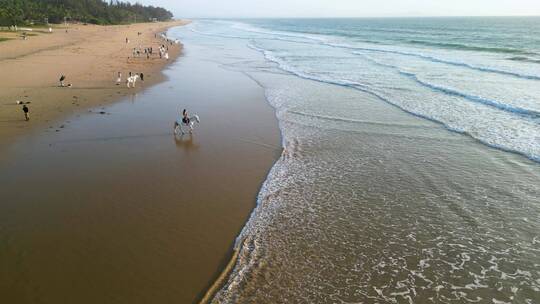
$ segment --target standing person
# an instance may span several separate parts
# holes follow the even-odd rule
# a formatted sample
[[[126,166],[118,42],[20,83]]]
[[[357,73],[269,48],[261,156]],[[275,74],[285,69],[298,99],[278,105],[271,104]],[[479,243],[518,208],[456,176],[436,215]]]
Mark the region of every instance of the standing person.
[[[118,72],[117,78],[116,85],[120,85],[121,81],[122,73],[120,72]]]
[[[144,75],[141,71],[140,76],[141,81],[144,81]]]
[[[23,105],[22,109],[24,113],[25,119],[27,121],[29,121],[29,108],[25,105]]]
[[[66,76],[62,74],[59,80],[61,88],[62,87],[66,86],[64,85],[64,81],[66,78]]]
[[[126,36],[126,38],[125,40],[127,45],[129,42],[129,40]]]

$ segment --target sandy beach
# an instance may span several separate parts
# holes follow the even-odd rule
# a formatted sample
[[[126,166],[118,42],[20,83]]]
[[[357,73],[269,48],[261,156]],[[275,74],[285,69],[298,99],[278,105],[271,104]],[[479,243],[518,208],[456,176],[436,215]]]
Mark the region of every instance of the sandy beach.
[[[174,61],[181,52],[181,44],[169,45],[169,60],[159,58],[158,46],[164,43],[159,34],[171,27],[188,23],[182,20],[178,21],[111,26],[72,24],[53,27],[53,32],[48,34],[48,29],[34,29],[25,41],[18,35],[8,32],[2,32],[0,36],[13,39],[0,42],[0,120],[0,144],[7,144],[15,137],[37,128],[60,128],[54,122],[73,113],[80,113],[90,108],[109,103],[129,94],[133,94],[162,80],[161,70],[169,63]],[[136,89],[127,89],[124,82],[129,72],[144,74],[144,82],[138,81]],[[144,48],[153,47],[153,55],[148,60],[143,52],[139,58],[133,58],[132,50],[139,47]],[[30,121],[26,123],[20,105],[15,104],[17,100],[29,103]],[[66,75],[66,85],[72,83],[72,88],[59,87],[59,75]],[[116,86],[117,72],[122,72],[122,84]]]
[[[61,33],[52,34],[59,48],[39,40],[44,34],[4,44],[12,53],[0,62],[19,78],[3,75],[6,97],[2,104],[0,166],[0,293],[7,303],[412,303],[538,303],[539,295],[540,142],[538,70],[529,64],[535,61],[539,42],[506,44],[508,33],[521,38],[532,31],[540,33],[538,18],[460,18],[443,18],[194,20],[188,25],[169,28],[167,35],[182,42],[181,56],[167,65],[162,59],[127,59],[132,48],[124,46],[126,31],[151,42],[155,34],[170,25],[158,23],[153,31],[131,27],[89,27],[67,30],[74,40],[62,40]],[[114,84],[117,71],[145,72],[144,89],[128,90]],[[184,109],[199,116],[193,133],[177,134],[172,130]],[[26,123],[15,100],[31,101],[31,121]],[[57,88],[58,74],[66,74],[73,88]],[[37,53],[17,46],[34,40]],[[87,68],[75,68],[83,57]]]
[[[5,241],[0,249],[0,294],[11,303],[198,303],[230,259],[234,241],[254,208],[258,191],[273,163],[281,155],[280,136],[274,111],[266,102],[263,89],[243,73],[232,71],[208,59],[227,55],[218,48],[191,46],[184,48],[181,56],[164,70],[163,81],[136,94],[114,87],[114,77],[103,80],[111,90],[55,88],[54,79],[44,91],[93,93],[95,98],[120,91],[124,97],[113,103],[103,104],[99,101],[80,112],[69,100],[60,114],[51,110],[50,124],[54,128],[40,128],[15,130],[20,134],[0,149],[0,198],[0,240]],[[202,117],[192,136],[173,136],[172,125],[182,108]],[[16,110],[16,120],[23,117],[18,106],[4,106]],[[182,38],[173,30],[168,31],[171,37]],[[40,96],[32,89],[27,89],[29,96]],[[25,127],[25,121],[16,122]]]

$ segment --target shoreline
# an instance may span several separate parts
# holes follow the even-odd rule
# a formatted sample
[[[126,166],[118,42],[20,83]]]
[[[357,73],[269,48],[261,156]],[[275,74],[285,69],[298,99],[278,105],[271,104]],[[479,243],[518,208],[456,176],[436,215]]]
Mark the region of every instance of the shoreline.
[[[19,137],[45,128],[54,129],[58,132],[64,127],[64,120],[73,115],[77,116],[91,109],[114,103],[128,96],[135,96],[142,91],[165,80],[164,70],[177,60],[182,52],[182,43],[169,45],[169,60],[158,58],[158,46],[164,42],[160,35],[173,27],[189,24],[187,19],[167,22],[102,26],[77,24],[55,29],[52,34],[44,33],[26,40],[8,40],[0,43],[0,64],[0,68],[5,72],[0,75],[0,144],[7,146]],[[134,89],[126,89],[125,80],[129,71],[145,74],[144,82],[138,81]],[[132,48],[141,46],[142,50],[146,47],[152,47],[154,51],[151,59],[146,59],[143,52],[139,58],[132,58]],[[16,104],[17,100],[30,103],[30,122],[24,121],[20,105]],[[73,88],[58,87],[58,77],[63,74],[67,76],[66,83],[73,83]],[[122,72],[122,82],[116,86],[116,71]],[[129,38],[129,44],[125,43],[125,38]]]
[[[7,298],[20,299],[22,295],[39,297],[45,303],[53,303],[59,296],[80,303],[113,303],[119,296],[125,301],[150,298],[155,302],[199,303],[201,297],[223,272],[234,249],[234,242],[256,207],[257,195],[271,168],[281,154],[281,138],[274,110],[267,101],[262,88],[242,73],[229,70],[205,59],[220,54],[218,50],[190,44],[190,52],[164,71],[167,80],[144,92],[135,100],[126,98],[103,109],[111,115],[93,115],[85,113],[68,117],[71,124],[60,132],[40,130],[19,139],[6,150],[4,159],[0,159],[0,180],[5,186],[0,193],[7,201],[0,206],[5,236],[17,241],[9,244],[5,261],[15,260],[17,252],[29,252],[18,264],[7,264],[5,279],[15,277],[19,283],[7,290]],[[203,119],[193,136],[173,136],[170,126],[180,105]],[[60,246],[48,247],[49,240],[54,240]],[[67,282],[74,287],[64,290]],[[33,191],[21,191],[23,186]]]
[[[213,24],[200,33],[189,27],[170,29],[171,37],[181,37],[186,46],[184,56],[162,71],[165,81],[135,97],[69,117],[65,129],[40,130],[19,138],[0,159],[0,239],[4,239],[0,265],[4,265],[0,285],[7,301],[26,303],[55,303],[59,301],[81,303],[149,302],[154,303],[271,303],[310,299],[316,302],[383,300],[390,302],[448,299],[461,300],[478,299],[533,301],[536,280],[524,270],[536,268],[534,216],[540,214],[536,201],[539,196],[537,164],[508,153],[486,147],[466,135],[450,132],[442,126],[402,110],[370,92],[300,77],[268,59],[275,42],[257,50],[237,33],[237,25],[222,31],[222,24]],[[299,42],[289,37],[278,43],[283,52],[304,62],[304,47],[315,60],[334,59],[345,60],[340,50]],[[174,135],[171,126],[182,109],[202,117],[193,134]],[[326,65],[306,64],[303,71],[325,70]],[[350,66],[343,66],[340,77],[359,64],[355,56]]]
[[[241,246],[237,248],[233,242],[233,245],[230,254],[226,259],[227,263],[222,268],[217,271],[217,276],[211,283],[207,289],[200,293],[200,299],[194,303],[201,304],[209,304],[215,296],[218,291],[223,287],[229,278],[233,270],[236,265]],[[255,208],[258,206],[254,206],[254,210]]]

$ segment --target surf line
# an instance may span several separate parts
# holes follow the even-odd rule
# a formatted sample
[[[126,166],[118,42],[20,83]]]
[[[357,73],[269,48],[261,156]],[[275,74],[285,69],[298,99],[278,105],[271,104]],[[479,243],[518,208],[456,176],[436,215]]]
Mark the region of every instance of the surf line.
[[[241,249],[245,244],[246,239],[244,238],[241,246],[234,246],[232,256],[226,266],[223,270],[218,277],[208,289],[201,300],[198,304],[209,304],[210,302],[221,288],[224,286],[236,264]]]

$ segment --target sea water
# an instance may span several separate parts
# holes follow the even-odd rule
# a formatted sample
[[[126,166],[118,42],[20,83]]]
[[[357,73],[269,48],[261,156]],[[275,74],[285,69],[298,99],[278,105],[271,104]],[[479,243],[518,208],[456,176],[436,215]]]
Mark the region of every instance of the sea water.
[[[268,102],[275,108],[282,135],[283,153],[272,169],[258,196],[257,206],[234,245],[239,252],[233,272],[212,301],[223,303],[540,303],[540,114],[540,18],[526,18],[293,19],[239,20],[199,20],[169,33],[184,42],[186,53],[195,45],[215,50],[210,59],[225,68],[243,73],[264,88]]]

